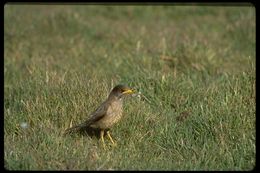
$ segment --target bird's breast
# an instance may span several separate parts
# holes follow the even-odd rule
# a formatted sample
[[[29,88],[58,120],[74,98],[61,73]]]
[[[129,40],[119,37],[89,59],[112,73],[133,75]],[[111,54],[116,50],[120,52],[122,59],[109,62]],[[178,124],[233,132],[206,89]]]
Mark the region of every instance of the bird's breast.
[[[120,101],[116,102],[111,103],[111,104],[108,109],[107,113],[107,117],[112,120],[109,121],[116,123],[122,116],[123,109],[122,104],[122,102]]]

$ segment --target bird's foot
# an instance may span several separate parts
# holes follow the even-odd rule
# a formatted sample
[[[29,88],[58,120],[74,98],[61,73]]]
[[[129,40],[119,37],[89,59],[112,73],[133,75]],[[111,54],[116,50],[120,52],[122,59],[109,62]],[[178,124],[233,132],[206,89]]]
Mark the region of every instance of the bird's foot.
[[[104,132],[105,131],[101,130],[100,135],[103,148],[104,149],[106,149],[106,146],[104,140],[104,136],[103,138],[104,134]]]
[[[117,146],[116,142],[114,142],[113,138],[111,136],[109,131],[108,130],[107,134],[112,144],[112,146],[115,146],[113,147]]]

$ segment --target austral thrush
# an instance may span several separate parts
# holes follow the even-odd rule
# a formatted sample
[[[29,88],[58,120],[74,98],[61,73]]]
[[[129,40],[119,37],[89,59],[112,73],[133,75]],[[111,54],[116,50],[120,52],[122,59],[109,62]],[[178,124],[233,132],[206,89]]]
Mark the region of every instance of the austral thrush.
[[[85,128],[89,127],[93,128],[100,129],[100,135],[103,146],[104,147],[105,147],[104,138],[104,132],[107,131],[107,135],[114,146],[116,144],[115,143],[112,138],[109,131],[111,127],[115,124],[121,119],[123,112],[123,98],[125,95],[132,94],[134,91],[128,87],[123,85],[118,85],[113,88],[108,97],[90,116],[91,117],[84,122],[78,125],[74,126],[70,128],[65,131],[65,134],[72,131],[73,130]]]

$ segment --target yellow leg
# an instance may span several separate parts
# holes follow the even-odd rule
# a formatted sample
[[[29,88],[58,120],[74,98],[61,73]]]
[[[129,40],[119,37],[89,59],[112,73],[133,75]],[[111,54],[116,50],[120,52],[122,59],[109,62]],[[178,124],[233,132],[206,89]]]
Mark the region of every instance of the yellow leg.
[[[107,134],[110,140],[115,147],[116,144],[113,140],[111,136],[109,131],[107,131]]]
[[[104,130],[101,130],[100,135],[102,144],[104,149],[106,148],[104,140]]]

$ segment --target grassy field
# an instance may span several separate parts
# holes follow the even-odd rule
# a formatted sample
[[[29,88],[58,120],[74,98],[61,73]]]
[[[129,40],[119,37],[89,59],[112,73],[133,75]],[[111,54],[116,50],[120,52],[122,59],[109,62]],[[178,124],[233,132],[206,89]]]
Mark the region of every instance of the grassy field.
[[[255,95],[256,25],[255,8],[251,6],[115,6],[89,5],[15,5],[7,4],[4,8],[4,156],[5,168],[11,170],[183,170],[250,170],[255,167],[256,141],[255,126]],[[120,83],[128,85],[140,92],[140,97],[130,97],[125,100],[123,119],[112,129],[111,133],[117,143],[117,147],[109,146],[109,139],[105,138],[108,148],[104,151],[98,137],[79,133],[63,136],[63,131],[71,125],[82,122],[107,96],[112,87]]]

